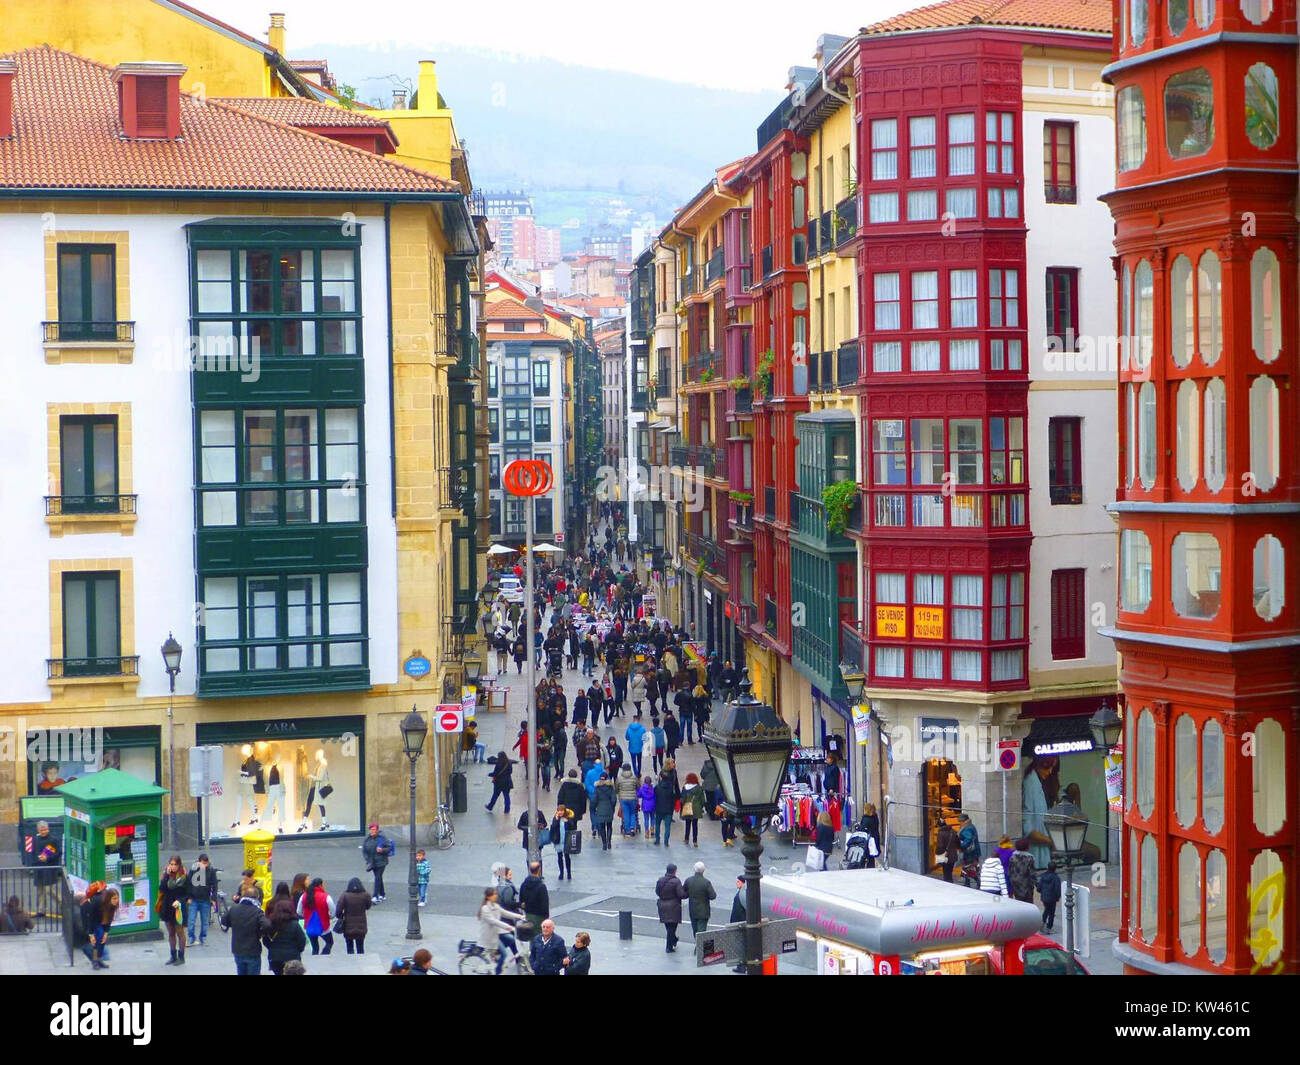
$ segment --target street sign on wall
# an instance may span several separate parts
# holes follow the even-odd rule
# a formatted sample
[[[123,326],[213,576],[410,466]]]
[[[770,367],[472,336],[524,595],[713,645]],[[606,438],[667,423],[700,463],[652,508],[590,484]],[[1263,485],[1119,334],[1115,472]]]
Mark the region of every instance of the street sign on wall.
[[[439,704],[433,716],[435,733],[459,733],[464,731],[464,713],[461,704]]]
[[[403,665],[403,673],[414,679],[419,679],[428,675],[431,671],[431,662],[420,654],[413,654],[406,659]]]

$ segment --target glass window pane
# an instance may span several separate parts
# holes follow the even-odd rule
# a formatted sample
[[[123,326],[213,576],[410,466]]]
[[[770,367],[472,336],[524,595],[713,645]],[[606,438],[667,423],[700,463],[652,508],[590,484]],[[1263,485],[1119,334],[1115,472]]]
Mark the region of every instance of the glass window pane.
[[[974,175],[975,171],[975,114],[956,114],[948,116],[947,124],[948,130],[949,158],[948,172],[950,176]]]
[[[1287,916],[1285,912],[1286,884],[1283,864],[1275,851],[1265,850],[1258,853],[1252,861],[1248,891],[1249,909],[1249,944],[1253,960],[1260,969],[1271,968],[1282,959],[1286,943]]]
[[[1121,532],[1121,607],[1126,611],[1145,612],[1151,601],[1152,551],[1150,540],[1144,532],[1134,529],[1126,529]]]
[[[1252,346],[1257,357],[1265,362],[1273,362],[1280,352],[1280,275],[1277,257],[1270,248],[1258,248],[1251,258],[1251,290]]]
[[[1175,724],[1175,810],[1178,823],[1184,827],[1191,827],[1195,823],[1197,811],[1197,786],[1199,776],[1197,758],[1197,729],[1190,715],[1182,713]]]
[[[1187,379],[1179,384],[1176,395],[1176,469],[1179,486],[1185,491],[1191,491],[1196,485],[1200,472],[1200,427],[1199,423],[1201,400],[1195,381]]]
[[[1153,943],[1159,933],[1159,863],[1158,850],[1154,835],[1148,834],[1143,839],[1141,850],[1141,903],[1140,926],[1141,938],[1148,943]]]
[[[1137,744],[1136,799],[1140,815],[1145,819],[1150,817],[1154,808],[1154,797],[1156,792],[1155,769],[1155,731],[1154,718],[1150,709],[1143,709],[1138,717]]]
[[[1221,564],[1219,543],[1214,535],[1206,533],[1180,533],[1175,537],[1171,546],[1171,562],[1170,577],[1172,600],[1175,611],[1182,617],[1202,619],[1213,618],[1218,612],[1221,600]]]
[[[1189,364],[1192,353],[1196,346],[1195,321],[1195,306],[1191,260],[1185,255],[1179,255],[1172,264],[1170,276],[1170,302],[1172,345],[1171,355],[1176,366],[1183,368]]]
[[[1207,832],[1215,835],[1222,829],[1224,822],[1224,735],[1222,727],[1217,720],[1210,719],[1202,726],[1201,755],[1201,794],[1202,820]]]
[[[1143,165],[1147,151],[1147,133],[1144,98],[1141,88],[1135,85],[1122,87],[1117,93],[1116,100],[1118,120],[1117,132],[1118,140],[1118,168],[1121,173]]]
[[[1247,137],[1254,146],[1265,150],[1275,144],[1278,136],[1278,80],[1272,68],[1263,62],[1257,62],[1248,69],[1245,76],[1245,116]]]
[[[1204,905],[1205,921],[1205,943],[1209,959],[1216,964],[1222,962],[1226,957],[1227,921],[1227,877],[1226,860],[1222,851],[1212,849],[1207,856],[1205,866]]]
[[[1179,937],[1179,944],[1185,955],[1190,958],[1199,951],[1201,943],[1201,908],[1202,894],[1200,871],[1200,856],[1194,843],[1185,841],[1178,847],[1178,877],[1177,882]]]
[[[1131,40],[1134,47],[1141,46],[1145,41],[1148,30],[1148,0],[1129,0],[1130,11],[1129,18],[1131,30]]]
[[[1199,67],[1172,75],[1165,83],[1164,102],[1167,150],[1173,159],[1184,159],[1204,154],[1214,141],[1214,104],[1212,79],[1207,69]]]
[[[1219,359],[1222,348],[1222,299],[1220,262],[1214,252],[1206,251],[1199,259],[1197,272],[1198,344],[1202,359],[1207,366],[1213,366]]]
[[[1204,395],[1204,474],[1206,485],[1211,492],[1217,493],[1224,487],[1226,476],[1226,392],[1222,378],[1210,378],[1206,383]]]
[[[1279,392],[1272,379],[1262,375],[1252,383],[1250,390],[1250,435],[1251,473],[1258,491],[1267,492],[1275,486],[1280,474],[1279,415]]]
[[[1157,423],[1156,394],[1154,384],[1150,381],[1145,381],[1138,390],[1138,431],[1139,477],[1143,488],[1149,490],[1154,486],[1156,475],[1157,443]]]
[[[1264,835],[1273,835],[1281,830],[1286,820],[1287,781],[1286,776],[1286,735],[1280,722],[1273,718],[1263,718],[1255,728],[1254,756],[1251,760],[1253,781],[1253,819],[1256,829]]]
[[[1266,621],[1273,621],[1278,617],[1285,605],[1285,562],[1281,540],[1269,534],[1258,539],[1253,550],[1253,576],[1252,601],[1256,614]]]

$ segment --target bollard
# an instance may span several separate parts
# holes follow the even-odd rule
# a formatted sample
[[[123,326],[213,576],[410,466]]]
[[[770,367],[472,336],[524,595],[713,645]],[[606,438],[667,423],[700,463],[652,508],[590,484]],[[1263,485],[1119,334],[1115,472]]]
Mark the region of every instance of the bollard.
[[[633,916],[631,911],[625,910],[619,910],[619,936],[620,940],[631,940],[633,937]]]

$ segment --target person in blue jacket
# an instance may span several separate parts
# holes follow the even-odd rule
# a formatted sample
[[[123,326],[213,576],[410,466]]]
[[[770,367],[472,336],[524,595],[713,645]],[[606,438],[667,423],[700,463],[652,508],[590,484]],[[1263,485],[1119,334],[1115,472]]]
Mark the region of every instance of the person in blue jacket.
[[[641,718],[642,714],[638,711],[624,733],[633,773],[637,776],[641,776],[642,750],[644,737],[646,730]]]
[[[604,768],[600,762],[596,761],[588,769],[584,778],[584,787],[587,793],[589,801],[589,807],[592,817],[591,821],[593,833],[597,830],[594,802],[596,784],[604,773]]]

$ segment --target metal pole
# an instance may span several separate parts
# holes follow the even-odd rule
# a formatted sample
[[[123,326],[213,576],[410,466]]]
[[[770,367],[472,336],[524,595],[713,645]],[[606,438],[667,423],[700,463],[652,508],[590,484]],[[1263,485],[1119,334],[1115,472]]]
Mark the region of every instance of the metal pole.
[[[1007,779],[1008,773],[1004,771],[1000,773],[1001,779],[1002,819],[1002,834],[1006,835],[1008,830],[1007,825]]]
[[[1072,860],[1066,859],[1067,877],[1067,888],[1065,898],[1065,951],[1072,956],[1075,952],[1074,943],[1074,892],[1072,875],[1074,866]]]
[[[762,975],[762,941],[761,872],[760,859],[763,849],[760,835],[746,820],[742,852],[744,859],[744,878],[746,882],[746,892],[745,963],[746,975]]]
[[[527,659],[527,749],[526,768],[528,779],[528,860],[540,861],[540,836],[537,826],[536,715],[535,640],[534,589],[535,580],[533,543],[534,539],[535,497],[528,496],[526,510],[526,580],[525,591]]]
[[[169,683],[168,727],[169,757],[169,788],[168,792],[170,836],[172,850],[178,849],[177,829],[175,809],[175,794],[176,786],[173,707],[175,686],[175,673],[168,669]]]
[[[409,823],[408,906],[408,919],[405,939],[410,940],[417,940],[423,937],[417,908],[418,896],[415,853],[416,849],[416,791],[417,787],[416,768],[417,755],[409,755],[410,767],[409,792],[410,796]],[[437,737],[436,732],[433,737],[435,760],[435,776],[437,761]]]

